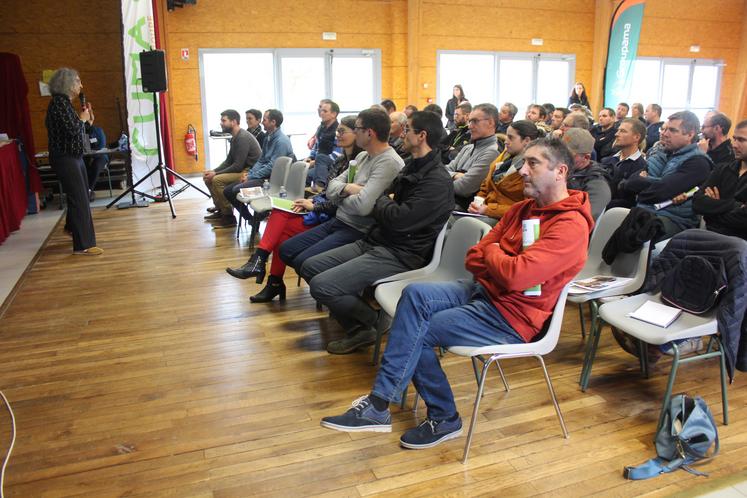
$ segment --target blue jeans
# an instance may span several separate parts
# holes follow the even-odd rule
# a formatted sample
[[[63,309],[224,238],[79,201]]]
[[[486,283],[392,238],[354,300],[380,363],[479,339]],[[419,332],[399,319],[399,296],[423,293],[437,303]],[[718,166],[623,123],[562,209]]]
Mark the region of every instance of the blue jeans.
[[[293,268],[301,277],[301,269],[305,261],[311,257],[341,246],[354,242],[363,238],[365,234],[337,219],[333,218],[287,240],[280,245],[279,252],[282,261]]]
[[[334,161],[329,154],[317,154],[315,161],[314,168],[309,171],[308,175],[310,180],[314,182],[315,187],[322,188],[322,189],[326,187],[330,167],[334,164]]]
[[[456,346],[480,346],[524,343],[523,339],[508,323],[491,302],[481,285],[467,281],[436,283],[412,283],[405,288],[399,301],[380,368],[374,383],[373,394],[391,402],[398,402],[404,389],[411,380],[428,408],[428,417],[434,420],[450,419],[458,414],[451,389],[434,348]]]

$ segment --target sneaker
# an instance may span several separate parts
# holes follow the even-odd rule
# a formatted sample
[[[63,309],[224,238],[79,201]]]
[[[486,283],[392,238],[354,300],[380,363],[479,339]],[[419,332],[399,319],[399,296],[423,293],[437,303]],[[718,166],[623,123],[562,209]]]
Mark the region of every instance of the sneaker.
[[[98,255],[103,254],[104,250],[96,246],[94,246],[87,249],[79,251],[74,251],[73,254],[76,255]]]
[[[357,328],[352,335],[339,340],[329,342],[327,346],[328,353],[333,354],[349,354],[360,348],[375,344],[377,335],[376,329],[372,328]]]
[[[459,437],[462,433],[462,424],[461,419],[458,414],[453,420],[449,420],[437,421],[429,419],[424,420],[420,425],[407,431],[401,436],[400,441],[401,446],[411,449],[424,449],[433,447],[445,441]]]
[[[215,207],[216,206],[213,206],[206,208],[206,210],[209,213],[213,213],[220,212],[219,208]]]
[[[352,403],[352,407],[342,415],[338,416],[324,417],[319,424],[323,427],[344,432],[391,432],[391,416],[389,410],[377,411],[367,394],[357,399]]]
[[[209,220],[207,221],[214,220],[219,220],[223,217],[220,211],[216,211],[211,214],[204,216],[204,220]]]
[[[213,230],[227,229],[231,229],[236,227],[237,223],[235,217],[231,216],[226,217],[222,217],[218,220],[213,222]]]

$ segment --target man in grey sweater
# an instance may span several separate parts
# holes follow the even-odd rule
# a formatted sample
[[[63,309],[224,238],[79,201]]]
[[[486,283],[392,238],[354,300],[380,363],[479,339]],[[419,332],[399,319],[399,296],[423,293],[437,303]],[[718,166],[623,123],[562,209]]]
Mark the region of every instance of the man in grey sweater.
[[[348,170],[329,182],[326,192],[328,199],[338,204],[336,217],[286,241],[280,247],[280,258],[288,265],[294,268],[299,275],[306,278],[303,267],[307,259],[334,248],[362,239],[374,222],[372,212],[377,199],[387,192],[403,166],[403,161],[388,144],[390,120],[385,111],[377,109],[366,109],[357,116],[355,131],[357,145],[364,149],[356,158],[357,163],[355,177],[349,182]]]
[[[485,103],[475,106],[469,116],[468,124],[471,136],[471,143],[463,147],[454,159],[446,167],[451,174],[454,184],[456,210],[465,211],[475,195],[479,190],[482,182],[488,173],[490,165],[499,155],[495,133],[499,115],[497,108],[493,104]]]
[[[207,209],[210,214],[205,216],[206,220],[219,222],[229,217],[233,220],[232,206],[225,198],[223,191],[226,186],[239,180],[244,172],[253,166],[261,155],[261,148],[255,137],[250,133],[240,127],[240,115],[236,110],[230,109],[221,112],[221,128],[224,133],[231,133],[230,146],[229,152],[226,158],[216,169],[204,172],[203,179],[212,195],[214,206]]]

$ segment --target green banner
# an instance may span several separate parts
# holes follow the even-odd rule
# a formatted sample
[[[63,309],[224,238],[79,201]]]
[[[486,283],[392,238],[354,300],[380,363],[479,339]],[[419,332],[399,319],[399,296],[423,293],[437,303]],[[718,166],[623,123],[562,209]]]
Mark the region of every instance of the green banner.
[[[610,30],[607,63],[605,77],[605,91],[604,106],[614,108],[619,102],[628,100],[633,74],[633,63],[636,58],[639,39],[641,31],[645,0],[623,0],[619,5],[614,14]]]

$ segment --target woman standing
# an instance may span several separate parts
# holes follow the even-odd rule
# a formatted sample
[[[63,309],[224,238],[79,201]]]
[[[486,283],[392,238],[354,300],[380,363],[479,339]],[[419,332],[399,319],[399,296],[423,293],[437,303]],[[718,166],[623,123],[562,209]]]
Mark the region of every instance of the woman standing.
[[[52,168],[60,181],[67,196],[66,230],[72,232],[73,242],[73,255],[99,255],[104,251],[96,245],[95,233],[89,204],[87,174],[82,156],[84,151],[83,145],[84,123],[91,119],[91,105],[85,103],[82,112],[75,112],[71,100],[81,94],[82,84],[77,71],[69,68],[59,68],[52,76],[49,83],[52,98],[49,104],[45,121],[48,132],[49,160]]]
[[[590,109],[588,97],[586,93],[584,85],[580,82],[576,82],[573,88],[569,97],[568,104],[569,108],[571,104],[579,104]]]
[[[445,113],[447,120],[447,129],[451,130],[455,128],[454,118],[454,114],[457,107],[462,103],[467,101],[462,87],[459,83],[453,87],[453,94],[452,98],[447,101]]]

